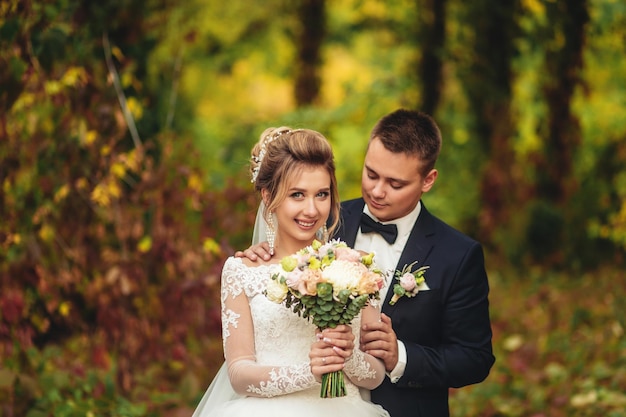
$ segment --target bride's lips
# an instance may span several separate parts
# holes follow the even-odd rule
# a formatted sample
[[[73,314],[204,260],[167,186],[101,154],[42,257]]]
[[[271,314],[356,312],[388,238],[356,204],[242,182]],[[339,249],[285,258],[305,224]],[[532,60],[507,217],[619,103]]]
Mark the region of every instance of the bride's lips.
[[[295,219],[296,224],[300,227],[306,229],[310,229],[314,227],[316,225],[317,221],[304,221],[297,219]]]

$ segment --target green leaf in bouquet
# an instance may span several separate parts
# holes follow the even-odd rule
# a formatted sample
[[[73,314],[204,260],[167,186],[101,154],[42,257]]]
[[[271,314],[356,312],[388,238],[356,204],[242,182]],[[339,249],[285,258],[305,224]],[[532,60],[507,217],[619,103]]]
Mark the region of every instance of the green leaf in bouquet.
[[[331,303],[327,303],[325,304],[320,306],[322,311],[327,312],[329,312],[333,310],[333,304]]]
[[[351,291],[346,289],[344,289],[339,292],[338,297],[340,303],[345,304],[347,303],[349,298],[351,294]]]
[[[328,301],[332,300],[333,289],[331,284],[327,283],[318,283],[317,286],[317,294],[318,298],[325,300],[323,301]]]

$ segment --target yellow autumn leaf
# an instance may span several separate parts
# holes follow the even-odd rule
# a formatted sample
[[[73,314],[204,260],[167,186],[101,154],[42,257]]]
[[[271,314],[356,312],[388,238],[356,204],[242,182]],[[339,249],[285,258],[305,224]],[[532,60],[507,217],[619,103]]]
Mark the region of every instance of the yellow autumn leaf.
[[[151,250],[152,244],[152,240],[150,236],[145,236],[138,242],[137,249],[142,253],[146,253]]]
[[[91,198],[93,202],[102,207],[108,207],[110,204],[110,197],[106,191],[105,186],[101,183],[94,188],[91,194]]]
[[[122,163],[118,162],[117,162],[112,165],[110,170],[113,175],[114,176],[118,178],[122,178],[126,175],[126,171],[125,167]]]
[[[143,114],[143,108],[139,102],[135,97],[129,97],[127,100],[127,105],[129,110],[135,119],[141,119],[141,118]]]
[[[53,80],[45,82],[44,87],[45,92],[49,95],[52,95],[57,94],[62,91],[62,85],[59,81],[55,80]]]
[[[23,92],[17,99],[13,105],[12,110],[17,113],[18,111],[22,111],[30,107],[35,101],[36,96],[32,93],[28,92]]]
[[[209,253],[217,255],[221,254],[221,249],[218,243],[212,238],[206,238],[203,243],[203,250],[207,253]]]
[[[524,8],[530,11],[533,15],[538,16],[544,16],[545,14],[545,7],[541,1],[537,0],[523,0],[522,4]]]
[[[19,245],[21,242],[21,235],[17,233],[13,234],[11,234],[7,237],[7,241],[15,245]]]
[[[100,150],[100,152],[102,156],[106,156],[110,154],[111,152],[111,147],[108,145],[104,145]]]
[[[54,196],[54,199],[55,203],[58,203],[66,198],[69,193],[69,184],[65,184],[57,190]]]
[[[198,192],[202,192],[203,186],[202,182],[199,176],[198,175],[194,173],[189,176],[188,181],[188,187],[192,190]]]
[[[108,185],[107,190],[110,196],[115,198],[119,198],[121,195],[121,189],[118,183],[113,181],[110,181]]]
[[[84,143],[88,145],[90,145],[94,143],[97,138],[97,132],[94,130],[91,130],[87,131],[84,137]]]
[[[82,67],[70,67],[65,73],[61,79],[61,83],[66,86],[71,87],[76,86],[79,82],[83,82],[87,79],[86,70]]]
[[[66,301],[65,301],[61,303],[58,308],[59,314],[64,317],[67,317],[69,314],[71,308],[70,304]]]
[[[123,87],[126,88],[131,86],[133,82],[133,76],[132,72],[123,72],[120,77],[120,81]]]
[[[46,224],[44,224],[39,231],[38,236],[45,242],[49,242],[53,240],[54,236],[54,230],[50,225]]]

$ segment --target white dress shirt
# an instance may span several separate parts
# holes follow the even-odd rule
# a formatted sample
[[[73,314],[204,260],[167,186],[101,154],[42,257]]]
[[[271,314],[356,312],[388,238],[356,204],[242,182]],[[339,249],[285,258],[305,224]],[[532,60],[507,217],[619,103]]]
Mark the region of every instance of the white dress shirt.
[[[385,272],[386,279],[386,283],[380,291],[381,300],[384,300],[388,290],[393,286],[394,273],[403,250],[421,210],[421,201],[416,206],[410,213],[403,217],[389,222],[380,222],[384,224],[395,224],[398,231],[396,241],[392,244],[387,243],[381,235],[377,233],[362,233],[360,229],[358,230],[355,242],[355,249],[375,253],[374,260],[381,270]],[[402,376],[406,366],[407,358],[406,349],[402,341],[397,340],[398,346],[398,362],[396,366],[388,375],[392,383],[396,383]],[[365,205],[363,212],[375,220],[379,221],[375,216],[371,214],[367,205]]]

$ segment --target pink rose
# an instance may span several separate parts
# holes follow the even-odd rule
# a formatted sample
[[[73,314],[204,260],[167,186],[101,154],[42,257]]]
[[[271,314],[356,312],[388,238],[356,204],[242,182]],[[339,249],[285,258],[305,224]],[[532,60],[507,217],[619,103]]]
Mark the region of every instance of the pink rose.
[[[289,288],[296,289],[298,288],[302,280],[303,272],[299,268],[295,268],[294,270],[288,273],[287,274],[286,279],[286,283]]]
[[[412,292],[416,286],[415,278],[413,274],[409,273],[406,273],[401,276],[400,280],[400,284],[404,290],[405,289],[408,292]]]
[[[343,260],[351,262],[360,262],[361,254],[357,251],[348,247],[338,247],[335,251],[335,255],[337,260]]]

